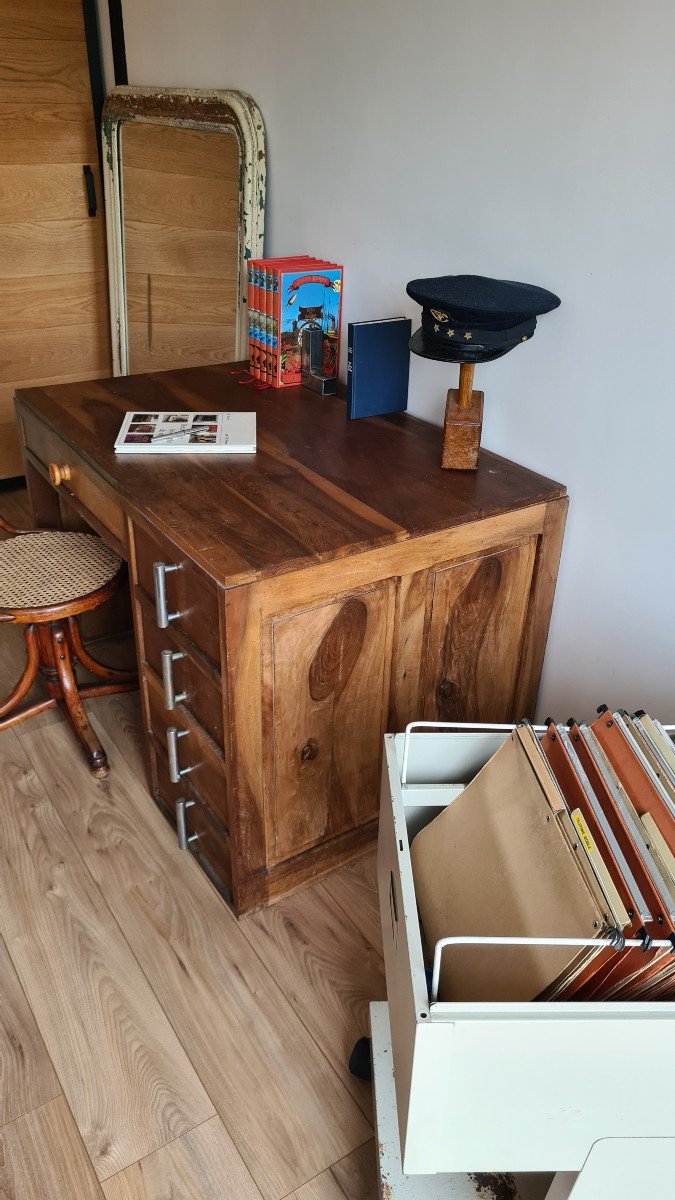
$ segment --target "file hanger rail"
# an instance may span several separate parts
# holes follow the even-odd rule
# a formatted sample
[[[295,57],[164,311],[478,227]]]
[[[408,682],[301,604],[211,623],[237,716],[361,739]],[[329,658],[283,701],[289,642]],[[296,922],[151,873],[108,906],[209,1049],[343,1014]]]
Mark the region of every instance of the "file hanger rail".
[[[595,938],[503,936],[484,936],[464,935],[452,936],[439,939],[435,944],[430,999],[430,1004],[437,1004],[443,949],[452,946],[478,946],[482,947],[503,946],[539,946],[606,949],[611,948],[620,953],[629,948],[640,948],[646,951],[666,949],[675,955],[675,939],[656,939],[624,938],[619,930],[613,929],[606,931],[607,936]]]
[[[407,784],[410,743],[410,736],[413,730],[430,729],[441,731],[479,733],[485,734],[494,733],[513,733],[518,723],[501,724],[496,723],[440,722],[442,721],[420,720],[406,724],[404,739],[404,746],[401,770],[401,784],[404,788]],[[539,735],[543,735],[546,731],[546,726],[534,725],[533,730]]]

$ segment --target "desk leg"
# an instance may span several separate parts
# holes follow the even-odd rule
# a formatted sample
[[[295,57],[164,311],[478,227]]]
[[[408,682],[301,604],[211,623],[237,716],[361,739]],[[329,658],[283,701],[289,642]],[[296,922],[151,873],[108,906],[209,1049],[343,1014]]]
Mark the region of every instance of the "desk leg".
[[[25,461],[25,471],[29,502],[33,518],[33,523],[37,528],[54,529],[61,529],[61,519],[58,495],[52,486],[37,470],[30,461]]]

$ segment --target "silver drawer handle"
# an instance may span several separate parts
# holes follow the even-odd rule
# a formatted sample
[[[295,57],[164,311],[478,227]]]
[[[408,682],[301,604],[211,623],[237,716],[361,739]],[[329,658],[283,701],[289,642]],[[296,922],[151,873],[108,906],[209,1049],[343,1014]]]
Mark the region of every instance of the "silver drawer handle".
[[[188,836],[186,825],[186,809],[194,806],[195,801],[178,798],[175,803],[176,820],[178,841],[179,850],[188,850],[190,844],[197,840],[199,835],[195,834]]]
[[[180,768],[178,753],[178,739],[188,735],[188,730],[180,730],[174,727],[168,727],[166,731],[168,756],[169,762],[169,776],[172,783],[178,783],[180,779],[191,771],[193,767]]]
[[[176,619],[180,616],[179,612],[169,613],[166,592],[166,574],[178,570],[178,565],[161,562],[155,562],[153,566],[155,597],[157,626],[162,629],[167,628],[169,622]]]
[[[166,708],[170,710],[174,709],[177,702],[184,701],[187,697],[187,693],[184,691],[176,695],[173,674],[173,663],[186,657],[183,652],[173,652],[169,649],[161,650],[161,662],[164,699]]]

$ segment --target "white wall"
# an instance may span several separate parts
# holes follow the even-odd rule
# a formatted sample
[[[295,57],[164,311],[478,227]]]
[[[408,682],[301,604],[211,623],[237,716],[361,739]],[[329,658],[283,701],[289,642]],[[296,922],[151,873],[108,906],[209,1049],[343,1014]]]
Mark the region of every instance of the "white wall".
[[[321,254],[346,264],[345,319],[419,313],[404,288],[413,276],[467,272],[523,280],[550,288],[562,296],[562,308],[542,319],[533,342],[477,372],[477,384],[487,392],[483,444],[568,484],[571,506],[541,695],[540,714],[589,716],[599,702],[651,707],[675,721],[675,557],[673,539],[673,391],[675,152],[675,4],[663,0],[400,0],[123,0],[130,83],[242,88],[254,94],[266,122],[269,153],[268,252]],[[410,410],[438,422],[458,368],[412,358]]]

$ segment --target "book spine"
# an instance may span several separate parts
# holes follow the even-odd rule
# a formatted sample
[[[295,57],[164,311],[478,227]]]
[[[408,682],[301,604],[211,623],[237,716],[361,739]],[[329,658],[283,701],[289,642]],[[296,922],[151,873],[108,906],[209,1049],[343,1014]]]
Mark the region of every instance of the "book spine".
[[[353,375],[354,327],[352,323],[349,323],[348,330],[347,369],[347,415],[348,419],[353,419],[354,404],[353,391],[354,382]]]
[[[261,317],[261,265],[260,260],[256,260],[255,266],[254,287],[255,306],[254,315],[254,339],[255,355],[254,360],[255,366],[254,375],[257,380],[262,379],[262,340]]]
[[[257,379],[256,370],[256,331],[255,327],[256,309],[256,290],[255,286],[256,272],[255,260],[249,260],[247,278],[248,335],[249,359],[249,373]]]
[[[265,289],[265,337],[266,359],[266,382],[268,386],[272,385],[273,376],[272,365],[272,323],[273,287],[273,272],[271,263],[268,259],[266,266]]]
[[[261,374],[260,378],[262,383],[267,383],[268,378],[267,361],[267,341],[266,318],[267,272],[266,260],[261,260],[260,265],[260,303],[259,308],[260,318]]]
[[[280,281],[283,273],[279,267],[273,267],[271,271],[272,285],[272,301],[270,322],[271,326],[271,385],[277,389],[280,385],[279,381],[280,373],[280,342],[279,319],[279,303]]]

